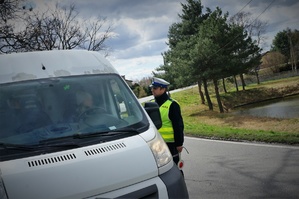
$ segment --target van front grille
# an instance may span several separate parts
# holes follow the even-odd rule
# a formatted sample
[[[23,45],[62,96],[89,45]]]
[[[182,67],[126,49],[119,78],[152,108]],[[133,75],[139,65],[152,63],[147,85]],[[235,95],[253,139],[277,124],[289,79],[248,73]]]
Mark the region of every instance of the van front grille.
[[[60,162],[69,161],[75,159],[76,159],[76,157],[74,153],[69,153],[71,154],[66,154],[57,156],[49,157],[40,159],[32,160],[27,162],[29,167],[33,167],[45,165],[52,164]]]
[[[86,156],[90,156],[104,153],[117,150],[127,147],[126,146],[123,142],[119,143],[105,146],[98,147],[90,149],[84,151],[86,155]]]

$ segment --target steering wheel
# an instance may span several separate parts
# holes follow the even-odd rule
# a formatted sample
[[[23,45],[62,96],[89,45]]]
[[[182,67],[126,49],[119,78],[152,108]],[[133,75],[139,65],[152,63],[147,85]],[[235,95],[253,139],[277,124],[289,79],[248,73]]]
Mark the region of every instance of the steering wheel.
[[[88,109],[79,114],[78,118],[79,120],[80,122],[80,120],[96,114],[103,113],[107,113],[105,109],[101,107],[92,107]]]

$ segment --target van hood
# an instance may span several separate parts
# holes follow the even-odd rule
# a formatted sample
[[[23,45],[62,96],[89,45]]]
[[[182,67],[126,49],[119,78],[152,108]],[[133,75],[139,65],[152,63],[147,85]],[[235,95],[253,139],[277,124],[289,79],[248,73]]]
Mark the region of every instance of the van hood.
[[[114,141],[66,151],[42,155],[4,162],[0,162],[1,168],[1,176],[6,190],[10,199],[23,198],[39,199],[56,198],[84,198],[104,193],[152,178],[158,175],[158,170],[152,153],[146,142],[140,135],[134,136]]]

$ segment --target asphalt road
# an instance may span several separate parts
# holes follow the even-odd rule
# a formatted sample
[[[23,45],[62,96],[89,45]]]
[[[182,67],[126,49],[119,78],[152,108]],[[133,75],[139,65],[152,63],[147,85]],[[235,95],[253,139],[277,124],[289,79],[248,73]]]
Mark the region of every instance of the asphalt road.
[[[189,193],[190,199],[204,198],[222,198],[220,199],[247,198],[299,198],[299,147],[293,146],[259,144],[238,142],[218,141],[186,137],[184,146],[190,151],[188,155],[185,149],[182,153],[182,158],[185,164],[184,169],[185,179]]]

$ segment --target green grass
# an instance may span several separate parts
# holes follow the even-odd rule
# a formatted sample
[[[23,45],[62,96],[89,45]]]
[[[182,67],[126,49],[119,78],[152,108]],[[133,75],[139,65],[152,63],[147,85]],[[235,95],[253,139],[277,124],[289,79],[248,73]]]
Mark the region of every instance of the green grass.
[[[290,133],[286,132],[277,132],[270,130],[271,131],[258,130],[254,130],[239,128],[235,128],[227,126],[223,126],[211,125],[203,123],[192,124],[187,119],[186,124],[186,135],[199,137],[206,138],[218,139],[229,140],[236,140],[240,141],[241,140],[261,142],[276,143],[299,144],[299,134]]]
[[[241,140],[261,142],[291,144],[299,144],[299,118],[287,119],[265,118],[261,118],[250,116],[238,116],[234,114],[234,106],[251,103],[268,99],[289,95],[299,94],[299,77],[293,77],[274,81],[264,82],[259,85],[254,84],[247,86],[245,91],[235,92],[232,87],[228,93],[221,93],[222,99],[229,110],[229,112],[223,113],[219,113],[214,94],[211,92],[211,96],[214,106],[214,111],[209,111],[207,105],[201,104],[200,98],[198,92],[198,88],[196,87],[183,91],[171,94],[171,97],[175,99],[180,103],[185,125],[185,135],[207,138],[230,140]]]

